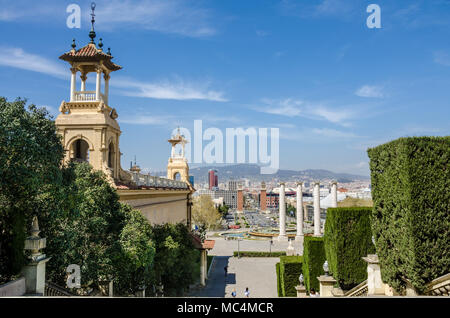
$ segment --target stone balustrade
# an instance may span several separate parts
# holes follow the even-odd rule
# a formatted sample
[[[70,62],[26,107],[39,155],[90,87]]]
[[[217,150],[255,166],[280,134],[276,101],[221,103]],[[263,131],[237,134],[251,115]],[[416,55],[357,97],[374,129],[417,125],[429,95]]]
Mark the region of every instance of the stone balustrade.
[[[186,182],[159,177],[142,174],[136,172],[132,172],[131,174],[134,183],[139,186],[145,186],[162,188],[179,189],[188,189],[188,185]]]
[[[75,102],[84,101],[82,102],[89,101],[97,101],[96,94],[96,92],[94,91],[77,91],[75,92],[74,93],[74,100]],[[105,95],[101,93],[100,94],[100,100],[104,101],[105,102],[106,100]]]

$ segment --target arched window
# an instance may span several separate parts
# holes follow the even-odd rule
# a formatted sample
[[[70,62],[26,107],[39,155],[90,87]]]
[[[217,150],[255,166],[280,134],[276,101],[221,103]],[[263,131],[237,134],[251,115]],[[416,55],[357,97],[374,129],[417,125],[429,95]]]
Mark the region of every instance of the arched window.
[[[181,180],[181,176],[179,172],[177,172],[174,174],[174,178],[172,179],[179,181]]]
[[[114,148],[114,144],[112,142],[109,144],[108,151],[108,167],[112,169],[114,168],[114,154],[115,156]]]
[[[77,139],[72,145],[73,151],[73,157],[72,159],[79,162],[89,162],[89,145],[86,141],[81,139]]]

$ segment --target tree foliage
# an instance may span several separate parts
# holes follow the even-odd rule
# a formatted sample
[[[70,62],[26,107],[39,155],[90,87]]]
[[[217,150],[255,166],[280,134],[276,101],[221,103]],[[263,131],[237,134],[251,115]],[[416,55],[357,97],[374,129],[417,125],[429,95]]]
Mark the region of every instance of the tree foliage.
[[[194,198],[193,202],[192,213],[193,222],[199,226],[203,226],[202,225],[208,229],[216,228],[218,226],[221,219],[221,216],[218,211],[215,207],[213,201],[209,195],[201,195]]]
[[[191,235],[186,225],[180,223],[175,225],[171,224],[155,225],[153,228],[153,235],[152,239],[156,249],[156,253],[154,261],[154,280],[156,285],[163,284],[165,296],[180,296],[189,285],[195,282],[199,276],[200,256],[200,251],[196,249],[193,243]]]
[[[318,277],[324,274],[323,265],[326,259],[324,247],[324,241],[323,237],[319,237],[305,236],[303,246],[303,255],[302,272],[304,276],[304,280],[306,289],[309,293],[313,289],[317,292],[319,289],[319,282],[317,278]]]
[[[25,261],[23,250],[25,237],[33,216],[42,212],[42,200],[46,193],[50,191],[54,193],[54,197],[57,201],[61,193],[58,189],[62,181],[62,174],[60,166],[64,153],[60,138],[56,133],[55,123],[50,119],[46,110],[32,105],[26,106],[26,100],[18,99],[13,102],[9,102],[4,98],[0,96],[0,281],[5,281],[10,279],[12,275],[18,274]],[[47,213],[59,213],[54,210],[48,210]]]
[[[376,252],[372,242],[371,223],[371,208],[349,207],[351,208],[328,208],[325,226],[324,240],[326,257],[329,265],[330,273],[337,281],[340,287],[344,290],[349,290],[363,281],[367,279],[367,263],[361,258]]]
[[[409,280],[414,287],[421,291],[425,288],[426,283],[450,271],[450,137],[413,137],[411,138],[401,138],[368,150],[371,171],[372,193],[374,204],[372,216],[372,228],[376,242],[376,247],[380,262],[382,276],[383,280],[399,292],[405,288],[404,278]]]

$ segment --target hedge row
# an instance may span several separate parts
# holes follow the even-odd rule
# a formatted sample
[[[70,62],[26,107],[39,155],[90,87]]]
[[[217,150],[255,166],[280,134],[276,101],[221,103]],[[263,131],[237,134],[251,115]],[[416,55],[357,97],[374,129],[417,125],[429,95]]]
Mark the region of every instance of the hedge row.
[[[240,251],[239,253],[236,251],[234,251],[233,254],[234,257],[238,257],[239,254],[241,258],[242,257],[277,257],[286,256],[286,252],[282,251],[277,251],[269,253],[270,252],[250,251]]]
[[[419,291],[423,291],[426,283],[450,271],[450,137],[446,137],[425,137],[401,138],[368,150],[368,155],[370,159],[372,194],[374,204],[372,216],[372,228],[376,242],[376,247],[380,262],[382,277],[384,281],[401,293],[405,286],[402,276],[410,281]]]
[[[339,208],[328,208],[325,226],[324,241],[326,258],[328,262],[331,275],[336,279],[340,287],[345,290],[349,290],[363,281],[367,279],[367,263],[361,258],[375,252],[375,248],[372,242],[371,219],[372,208],[366,207],[343,207]]]
[[[318,277],[324,274],[323,265],[326,259],[325,255],[324,242],[323,237],[305,236],[303,246],[303,261],[302,270],[304,277],[305,286],[308,293],[313,289],[318,292],[320,287],[317,277]]]
[[[282,297],[296,297],[297,293],[296,292],[295,286],[299,285],[299,277],[302,272],[302,268],[303,256],[281,256],[280,259],[279,273],[280,281],[280,285]]]
[[[276,269],[277,285],[277,293],[278,297],[282,297],[281,283],[280,270],[280,262],[276,263]]]

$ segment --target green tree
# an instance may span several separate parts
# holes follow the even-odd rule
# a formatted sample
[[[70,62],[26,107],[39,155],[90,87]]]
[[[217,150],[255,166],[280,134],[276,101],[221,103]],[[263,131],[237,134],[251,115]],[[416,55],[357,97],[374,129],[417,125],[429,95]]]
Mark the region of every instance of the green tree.
[[[0,96],[0,281],[7,281],[14,275],[19,273],[25,261],[23,250],[25,237],[33,215],[40,215],[45,207],[41,204],[46,192],[50,190],[54,191],[56,200],[61,191],[57,190],[63,181],[62,173],[60,166],[64,153],[60,138],[56,133],[56,128],[47,111],[34,105],[26,106],[26,100],[17,99],[13,102],[9,102],[4,98]],[[46,213],[60,213],[53,210]],[[61,201],[61,206],[67,203]]]
[[[116,266],[117,272],[115,282],[115,290],[118,290],[120,294],[126,295],[135,293],[139,287],[149,287],[152,283],[152,277],[151,272],[153,268],[153,263],[155,255],[155,248],[152,242],[152,227],[139,210],[133,210],[130,206],[122,204],[122,208],[126,218],[126,223],[121,232],[120,237],[120,244],[122,253],[117,261]]]
[[[196,249],[193,243],[191,235],[186,225],[180,223],[175,225],[169,224],[157,225],[153,226],[153,241],[155,245],[156,251],[154,262],[154,282],[156,286],[161,283],[164,287],[165,296],[181,296],[183,291],[191,284],[195,282],[199,276],[200,251]]]
[[[224,204],[225,205],[222,205],[218,207],[218,211],[222,218],[226,218],[225,217],[228,213],[229,210],[229,206],[228,206]]]
[[[196,197],[195,197],[193,201],[192,216],[194,223],[199,226],[203,226],[209,229],[217,227],[221,219],[221,216],[218,211],[214,206],[214,203],[209,195],[201,195]]]
[[[65,284],[65,268],[70,264],[78,264],[81,269],[81,287],[98,289],[99,281],[107,281],[113,278],[117,272],[115,266],[117,259],[122,256],[120,241],[120,235],[126,223],[125,213],[120,203],[116,191],[109,185],[104,174],[99,171],[93,171],[92,167],[86,163],[72,165],[74,179],[71,188],[75,203],[72,212],[66,218],[58,220],[51,219],[46,222],[55,224],[54,232],[48,234],[48,248],[47,253],[53,257],[52,262],[48,262],[49,277],[58,283]]]

